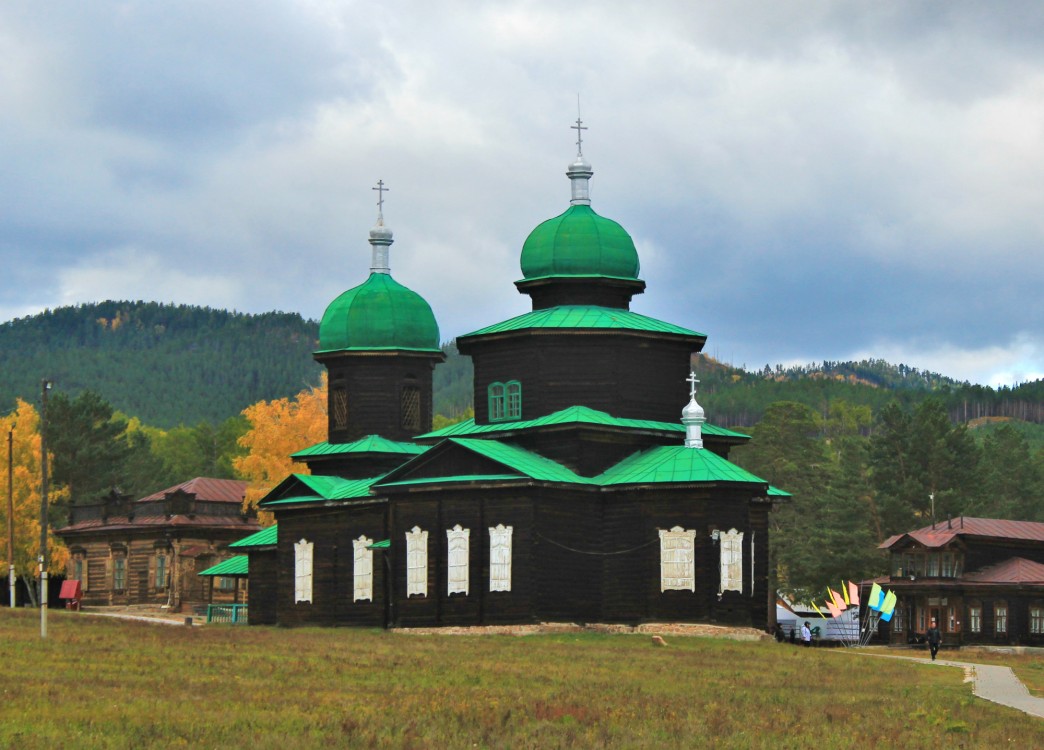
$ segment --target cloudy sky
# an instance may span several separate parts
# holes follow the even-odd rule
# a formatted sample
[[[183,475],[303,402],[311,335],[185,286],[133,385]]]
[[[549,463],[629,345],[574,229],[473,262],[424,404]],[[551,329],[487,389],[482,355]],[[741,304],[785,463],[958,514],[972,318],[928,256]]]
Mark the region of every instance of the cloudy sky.
[[[0,322],[58,306],[107,299],[144,299],[259,312],[277,309],[317,318],[336,295],[366,278],[378,178],[389,186],[384,217],[395,233],[392,274],[432,303],[444,340],[526,311],[528,299],[515,292],[519,252],[529,230],[569,205],[565,168],[575,154],[573,123],[580,93],[594,210],[621,223],[635,239],[648,288],[631,309],[708,333],[707,353],[740,366],[877,357],[984,384],[1009,384],[1044,376],[1044,9],[1038,2],[649,2],[425,2],[322,0],[248,2],[69,2],[0,4]]]

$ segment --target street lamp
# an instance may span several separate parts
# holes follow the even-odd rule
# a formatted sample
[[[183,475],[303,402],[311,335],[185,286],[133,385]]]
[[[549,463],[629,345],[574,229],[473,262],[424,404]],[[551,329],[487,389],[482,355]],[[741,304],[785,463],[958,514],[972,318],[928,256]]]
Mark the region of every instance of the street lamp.
[[[13,610],[16,606],[16,578],[14,566],[14,552],[13,535],[14,531],[13,520],[13,434],[16,424],[12,421],[9,429],[8,440],[8,502],[7,506],[8,540],[9,589],[10,593],[10,606]]]
[[[42,476],[41,493],[40,540],[39,562],[40,566],[40,598],[41,620],[41,638],[46,638],[47,632],[48,582],[47,566],[48,562],[47,549],[48,511],[48,470],[46,441],[47,421],[47,395],[53,384],[45,378],[42,382],[41,441],[41,472]]]

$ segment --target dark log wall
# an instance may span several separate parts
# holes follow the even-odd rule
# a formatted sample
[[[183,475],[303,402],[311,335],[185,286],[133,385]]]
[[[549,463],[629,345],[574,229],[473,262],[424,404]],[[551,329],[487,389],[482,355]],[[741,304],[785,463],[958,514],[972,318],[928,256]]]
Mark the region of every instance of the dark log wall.
[[[373,601],[354,602],[354,553],[352,541],[364,535],[377,542],[388,538],[386,522],[386,505],[381,502],[369,505],[328,508],[276,510],[276,519],[279,524],[278,553],[278,577],[280,582],[275,614],[280,625],[353,625],[384,626],[385,572],[383,552],[374,549],[373,562]],[[295,544],[303,539],[313,544],[312,602],[295,602]]]
[[[407,441],[414,435],[430,431],[432,418],[432,382],[434,365],[443,360],[443,355],[392,353],[324,355],[316,359],[328,368],[330,393],[342,386],[348,392],[348,423],[346,428],[339,428],[335,423],[335,410],[329,407],[328,438],[331,443],[346,443],[375,433],[390,440]],[[400,396],[403,385],[419,388],[421,405],[420,427],[417,431],[403,427],[400,410]]]
[[[249,551],[249,599],[248,622],[252,625],[273,625],[277,623],[277,592],[281,589],[277,551],[273,549],[253,550]]]
[[[491,341],[472,341],[460,347],[472,355],[474,363],[475,411],[477,424],[488,423],[488,387],[490,383],[517,380],[522,384],[522,419],[534,419],[574,405],[585,405],[618,417],[678,422],[681,410],[687,402],[690,353],[702,347],[702,342],[691,338],[661,338],[633,335],[543,333],[538,335],[523,332]]]

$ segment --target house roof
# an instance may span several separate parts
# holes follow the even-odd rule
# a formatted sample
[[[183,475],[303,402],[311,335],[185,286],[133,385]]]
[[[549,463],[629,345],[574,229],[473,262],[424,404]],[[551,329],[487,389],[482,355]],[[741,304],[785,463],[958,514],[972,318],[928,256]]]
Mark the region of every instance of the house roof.
[[[943,547],[958,537],[971,537],[1044,542],[1044,523],[1035,522],[977,518],[963,516],[944,523],[940,522],[909,532],[892,536],[879,545],[879,549],[887,549],[904,542],[912,541],[929,548]]]
[[[477,425],[473,418],[418,436],[419,439],[452,437],[483,434],[493,434],[534,429],[543,427],[588,425],[605,426],[633,430],[658,431],[681,434],[685,433],[685,427],[679,422],[665,422],[615,417],[605,412],[587,407],[578,405],[569,407],[536,419],[511,422],[500,422],[481,425]],[[703,434],[746,440],[751,439],[748,435],[705,423],[702,428]]]
[[[962,578],[967,582],[982,583],[1029,584],[1044,584],[1044,564],[1018,557],[1014,557],[974,572],[965,574]]]
[[[163,515],[139,515],[131,517],[124,515],[110,515],[104,518],[85,519],[56,530],[59,535],[72,535],[91,532],[95,530],[118,531],[153,529],[159,530],[165,527],[174,527],[188,529],[228,530],[246,532],[257,528],[257,521],[253,518],[245,518],[239,515],[191,515],[177,514],[169,516]]]
[[[291,492],[290,496],[281,497],[273,500],[262,500],[259,505],[266,507],[318,502],[366,498],[370,497],[370,488],[380,478],[349,479],[333,476],[293,474],[272,492],[269,496],[280,490]],[[300,491],[293,491],[292,482],[298,483]]]
[[[243,500],[248,483],[240,480],[198,477],[144,497],[135,502],[141,503],[158,501],[163,499],[168,495],[180,492],[195,495],[197,500],[208,502],[224,502],[241,504]]]
[[[237,555],[196,574],[200,576],[223,576],[227,577],[244,576],[248,575],[249,559],[247,555]]]
[[[625,330],[705,338],[705,334],[623,309],[586,305],[568,305],[535,310],[486,327],[465,335],[460,338],[533,329],[538,330]]]
[[[627,484],[717,482],[754,483],[768,486],[766,481],[708,450],[677,445],[673,446],[661,446],[631,455],[596,478],[597,482],[605,486]]]
[[[362,453],[375,453],[416,455],[424,452],[428,447],[413,443],[392,441],[377,435],[369,435],[355,441],[347,443],[337,443],[321,442],[290,455],[293,459],[321,456],[327,456]]]
[[[230,544],[229,548],[241,549],[275,545],[278,540],[278,524],[274,524],[251,535]]]

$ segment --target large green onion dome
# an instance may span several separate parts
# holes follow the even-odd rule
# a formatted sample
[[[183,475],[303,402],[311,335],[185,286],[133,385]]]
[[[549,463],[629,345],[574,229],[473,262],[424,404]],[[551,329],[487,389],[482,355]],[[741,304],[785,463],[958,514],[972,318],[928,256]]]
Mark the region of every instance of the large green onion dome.
[[[525,280],[557,276],[597,276],[630,279],[637,279],[639,271],[639,259],[633,240],[620,224],[597,214],[588,204],[573,204],[563,213],[538,225],[530,234],[524,243],[521,258],[521,268]]]
[[[422,297],[393,279],[388,266],[388,247],[393,243],[391,230],[379,219],[378,224],[370,232],[369,242],[373,247],[373,261],[369,278],[362,284],[346,291],[336,298],[327,308],[320,324],[319,335],[319,352],[382,350],[440,351],[439,329],[430,306]]]

